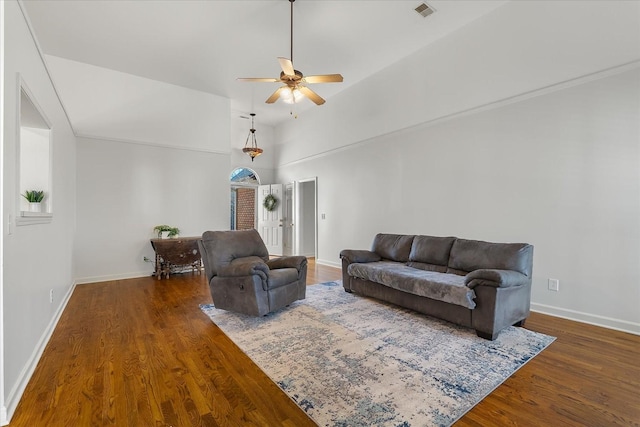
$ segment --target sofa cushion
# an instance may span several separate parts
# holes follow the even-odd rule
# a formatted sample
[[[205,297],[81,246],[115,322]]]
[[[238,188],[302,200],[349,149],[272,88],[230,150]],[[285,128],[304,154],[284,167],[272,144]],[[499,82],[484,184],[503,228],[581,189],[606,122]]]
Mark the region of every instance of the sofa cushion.
[[[405,292],[465,307],[471,309],[475,308],[475,292],[465,285],[465,278],[461,276],[412,268],[398,262],[378,261],[378,262],[350,264],[347,271],[349,275],[374,282]]]
[[[409,265],[416,268],[433,271],[445,272],[448,264],[451,248],[456,238],[454,237],[445,237],[423,236],[419,235],[414,237],[409,257]]]
[[[409,258],[409,255],[414,237],[413,235],[407,235],[385,234],[380,233],[375,236],[372,247],[372,251],[378,254],[384,259],[401,262],[407,262]]]
[[[459,274],[462,272],[469,272],[480,269],[491,269],[510,270],[517,271],[531,278],[533,247],[532,245],[521,243],[494,243],[482,241],[460,239],[456,239],[451,250],[448,266],[448,272]]]

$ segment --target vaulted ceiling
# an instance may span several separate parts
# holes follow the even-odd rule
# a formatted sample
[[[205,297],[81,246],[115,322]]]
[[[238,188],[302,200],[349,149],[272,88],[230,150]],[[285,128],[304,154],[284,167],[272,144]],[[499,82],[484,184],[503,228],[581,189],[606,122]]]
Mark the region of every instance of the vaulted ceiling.
[[[245,83],[236,81],[236,77],[278,77],[280,70],[277,57],[290,57],[290,2],[286,0],[230,1],[148,0],[144,1],[58,0],[23,0],[29,18],[44,53],[231,98],[232,114],[240,115],[255,111],[264,123],[275,125],[289,117],[290,106],[280,101],[272,105],[265,104],[265,99],[279,87],[279,83]],[[419,0],[328,1],[298,0],[294,2],[294,66],[306,75],[340,73],[344,76],[344,83],[316,84],[311,87],[330,103],[332,96],[357,82],[503,5],[507,1],[427,1],[436,12],[425,18],[413,10],[423,2]],[[296,109],[321,108],[305,99]],[[398,83],[411,85],[398,76]]]

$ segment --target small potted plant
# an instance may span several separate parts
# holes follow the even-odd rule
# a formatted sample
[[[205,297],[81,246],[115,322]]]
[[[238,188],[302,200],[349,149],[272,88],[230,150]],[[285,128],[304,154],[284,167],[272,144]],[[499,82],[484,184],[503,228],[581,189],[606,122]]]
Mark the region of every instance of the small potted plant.
[[[22,195],[29,203],[29,212],[41,212],[42,210],[41,202],[43,201],[44,197],[44,191],[40,190],[27,190]]]
[[[170,238],[174,238],[178,236],[180,232],[179,228],[175,227],[171,227],[168,231],[167,237]]]
[[[178,236],[180,232],[180,231],[177,227],[173,227],[166,225],[158,225],[154,227],[154,231],[158,234],[158,238],[174,238]]]

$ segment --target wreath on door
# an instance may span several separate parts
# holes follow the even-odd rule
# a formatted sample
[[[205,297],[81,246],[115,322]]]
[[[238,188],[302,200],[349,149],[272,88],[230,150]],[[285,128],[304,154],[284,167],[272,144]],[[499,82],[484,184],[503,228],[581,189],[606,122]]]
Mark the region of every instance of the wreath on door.
[[[274,210],[277,206],[278,202],[278,200],[274,195],[270,194],[266,196],[264,200],[263,205],[266,210],[270,212]]]

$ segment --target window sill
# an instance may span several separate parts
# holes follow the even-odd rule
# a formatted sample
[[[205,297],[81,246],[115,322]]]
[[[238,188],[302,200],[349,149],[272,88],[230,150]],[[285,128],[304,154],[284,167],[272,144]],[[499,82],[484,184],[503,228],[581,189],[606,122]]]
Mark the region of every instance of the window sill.
[[[16,225],[20,226],[23,225],[42,224],[51,223],[53,216],[53,214],[48,212],[38,212],[20,211],[19,215],[16,220]]]

